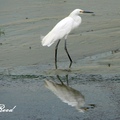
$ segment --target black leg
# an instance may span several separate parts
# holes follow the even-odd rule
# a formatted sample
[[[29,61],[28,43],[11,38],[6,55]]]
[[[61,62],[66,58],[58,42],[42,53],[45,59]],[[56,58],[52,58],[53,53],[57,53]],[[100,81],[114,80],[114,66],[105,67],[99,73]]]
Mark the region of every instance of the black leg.
[[[66,44],[66,38],[65,40],[65,50],[67,54],[70,61],[69,69],[70,67],[71,69],[72,61],[72,60],[68,52]]]
[[[55,67],[57,70],[57,52],[58,46],[60,42],[60,40],[58,40],[58,42],[55,48]]]

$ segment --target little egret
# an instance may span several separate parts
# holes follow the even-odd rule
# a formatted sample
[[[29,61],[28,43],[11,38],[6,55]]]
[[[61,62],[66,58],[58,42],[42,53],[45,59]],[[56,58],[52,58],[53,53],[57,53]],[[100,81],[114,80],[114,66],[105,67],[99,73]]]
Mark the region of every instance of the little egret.
[[[72,60],[68,52],[66,44],[66,40],[69,33],[70,34],[72,30],[73,30],[78,27],[81,23],[82,20],[80,16],[78,15],[85,13],[93,13],[93,12],[81,10],[82,9],[75,9],[75,10],[71,12],[69,16],[63,19],[59,22],[56,25],[46,36],[42,37],[41,36],[42,41],[43,42],[41,42],[43,46],[46,46],[50,47],[55,41],[58,41],[57,45],[56,43],[55,52],[55,67],[57,70],[57,52],[58,46],[60,42],[60,41],[63,37],[65,40],[65,46],[64,48],[67,54],[70,61],[70,63],[69,68],[70,68],[72,64]]]

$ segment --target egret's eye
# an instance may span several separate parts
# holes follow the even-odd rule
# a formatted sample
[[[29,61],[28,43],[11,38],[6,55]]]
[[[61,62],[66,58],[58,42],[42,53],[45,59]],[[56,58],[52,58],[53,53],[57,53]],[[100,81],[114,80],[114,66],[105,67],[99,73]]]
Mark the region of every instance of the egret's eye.
[[[80,11],[81,14],[83,11]]]

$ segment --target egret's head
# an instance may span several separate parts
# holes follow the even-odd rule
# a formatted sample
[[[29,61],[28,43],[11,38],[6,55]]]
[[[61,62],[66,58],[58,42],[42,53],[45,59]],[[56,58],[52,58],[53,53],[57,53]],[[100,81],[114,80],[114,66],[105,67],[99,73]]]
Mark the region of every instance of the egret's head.
[[[79,15],[85,13],[92,13],[94,12],[86,11],[85,11],[81,9],[75,9],[73,12],[72,11],[70,15]]]

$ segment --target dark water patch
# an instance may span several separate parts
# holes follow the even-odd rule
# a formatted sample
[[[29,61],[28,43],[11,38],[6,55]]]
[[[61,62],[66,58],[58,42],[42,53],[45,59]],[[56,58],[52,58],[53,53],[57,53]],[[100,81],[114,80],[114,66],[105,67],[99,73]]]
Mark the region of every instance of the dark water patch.
[[[20,118],[28,119],[32,120],[33,119],[37,120],[38,119],[44,119],[48,120],[51,118],[52,120],[54,115],[54,120],[59,119],[65,120],[68,119],[73,119],[77,120],[80,118],[83,120],[87,119],[90,120],[99,120],[103,119],[108,120],[112,118],[112,119],[119,118],[119,97],[120,79],[120,75],[116,75],[84,74],[80,74],[76,73],[76,74],[63,75],[59,76],[59,78],[55,75],[48,76],[44,75],[0,75],[0,96],[1,102],[0,104],[4,104],[7,106],[13,105],[12,106],[16,105],[16,107],[13,113],[8,116],[9,115],[1,114],[0,112],[0,117],[3,119],[8,119],[9,117],[9,120]],[[59,90],[63,85],[63,90],[67,90],[66,93],[69,93],[69,89],[71,91],[69,95],[73,95],[75,93],[81,95],[81,99],[85,100],[85,107],[80,108],[86,112],[82,113],[78,111],[73,107],[69,106],[58,98],[49,90],[44,85],[46,80],[49,81],[53,82],[53,85],[57,87],[56,88],[60,86]],[[20,112],[23,111],[22,113]]]

